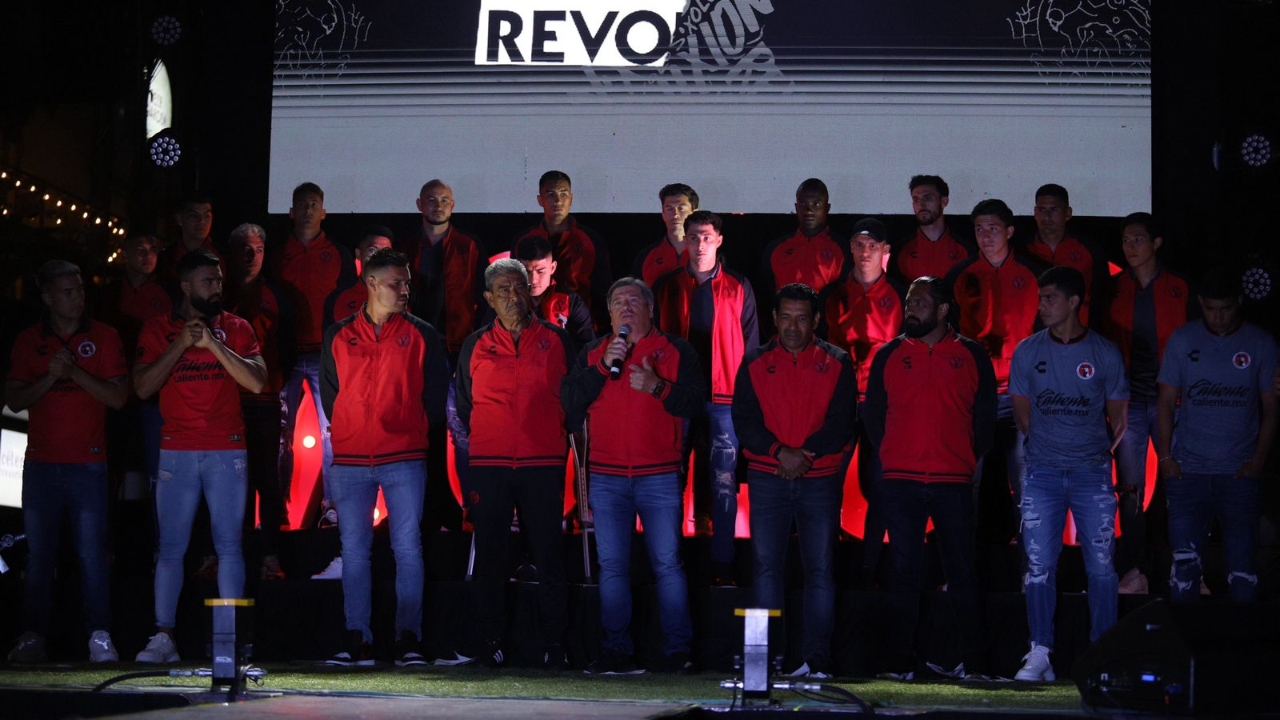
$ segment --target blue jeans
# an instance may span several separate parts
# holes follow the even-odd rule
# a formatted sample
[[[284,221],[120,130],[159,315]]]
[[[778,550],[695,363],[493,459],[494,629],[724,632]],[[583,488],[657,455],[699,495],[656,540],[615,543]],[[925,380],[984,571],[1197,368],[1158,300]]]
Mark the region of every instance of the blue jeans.
[[[156,502],[160,526],[159,551],[155,576],[155,611],[157,627],[175,628],[178,602],[184,579],[183,560],[189,544],[196,510],[202,494],[209,509],[214,549],[218,557],[218,592],[222,598],[239,598],[243,596],[245,569],[241,546],[242,525],[245,512],[247,485],[247,459],[245,450],[195,451],[161,450]]]
[[[1115,560],[1116,573],[1122,575],[1133,567],[1144,571],[1146,526],[1144,507],[1146,484],[1146,465],[1150,440],[1155,439],[1157,408],[1156,402],[1131,401],[1128,406],[1127,429],[1115,451],[1116,489],[1119,498],[1120,524],[1123,535],[1118,539]]]
[[[1176,601],[1191,601],[1199,598],[1199,584],[1203,573],[1202,555],[1207,539],[1211,519],[1216,515],[1222,531],[1230,598],[1231,602],[1250,602],[1256,600],[1258,579],[1254,567],[1255,537],[1259,520],[1259,482],[1258,478],[1236,477],[1231,474],[1200,474],[1184,473],[1181,478],[1165,478],[1168,511],[1169,537],[1173,555],[1170,583],[1171,598]]]
[[[422,601],[424,585],[423,554],[420,529],[426,480],[425,462],[420,460],[391,463],[374,467],[334,465],[331,470],[331,498],[342,520],[339,525],[342,546],[344,609],[347,629],[361,631],[366,642],[371,642],[371,551],[373,539],[373,517],[379,486],[383,492],[387,507],[391,546],[396,564],[396,607],[395,630],[397,639],[403,632],[410,632],[420,640],[422,632]]]
[[[293,444],[299,409],[303,394],[302,383],[306,382],[315,406],[322,450],[321,480],[324,500],[331,500],[328,479],[333,462],[333,455],[328,421],[321,399],[319,381],[321,366],[321,355],[318,351],[299,355],[295,367],[280,393],[283,429],[280,447],[280,475],[283,500],[287,506],[292,499],[291,486],[293,475]]]
[[[1091,621],[1091,640],[1095,640],[1116,622],[1118,607],[1118,579],[1112,563],[1114,547],[1116,503],[1109,462],[1063,470],[1028,463],[1021,500],[1022,537],[1026,560],[1024,580],[1031,642],[1051,649],[1054,645],[1054,615],[1056,607],[1056,571],[1062,543],[1066,512],[1069,508],[1074,518],[1088,580],[1088,597]]]
[[[793,481],[752,469],[748,474],[751,536],[755,552],[754,575],[755,603],[758,608],[785,609],[785,562],[792,519],[796,523],[799,539],[800,556],[804,572],[803,638],[802,649],[805,662],[815,658],[829,659],[835,612],[834,554],[841,506],[843,475],[818,478],[801,478]]]
[[[88,631],[108,630],[110,623],[110,583],[107,559],[108,536],[107,499],[107,468],[105,463],[67,464],[29,461],[24,462],[22,496],[24,526],[30,553],[24,591],[25,624],[27,629],[45,635],[49,633],[54,578],[63,510],[71,521],[72,536],[80,562]]]
[[[666,655],[689,651],[692,634],[686,578],[679,551],[682,500],[676,472],[631,478],[596,473],[592,475],[589,502],[594,515],[599,565],[599,583],[604,647],[630,655],[635,651],[628,630],[632,612],[630,572],[631,546],[637,512],[643,525],[643,538],[657,581],[660,620],[666,640],[664,650]]]
[[[734,557],[734,543],[738,503],[738,495],[736,474],[739,443],[732,422],[731,405],[708,403],[706,407],[706,438],[707,477],[710,483],[712,506],[711,512],[712,526],[711,559],[715,562],[730,563]]]

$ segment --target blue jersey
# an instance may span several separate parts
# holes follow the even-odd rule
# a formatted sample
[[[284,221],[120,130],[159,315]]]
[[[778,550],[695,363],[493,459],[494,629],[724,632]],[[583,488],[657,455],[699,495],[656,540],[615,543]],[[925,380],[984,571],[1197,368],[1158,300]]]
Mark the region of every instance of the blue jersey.
[[[1193,321],[1174,331],[1166,347],[1158,383],[1180,390],[1181,402],[1173,439],[1173,455],[1185,473],[1233,474],[1254,455],[1260,427],[1260,393],[1274,393],[1273,378],[1277,361],[1276,342],[1265,330],[1248,323],[1229,336],[1217,336],[1209,332],[1202,321]]]
[[[1129,390],[1123,358],[1117,346],[1098,333],[1090,331],[1078,341],[1066,345],[1054,339],[1047,329],[1027,337],[1017,346],[1011,362],[1009,395],[1030,399],[1031,414],[1026,451],[1027,462],[1054,468],[1066,469],[1109,461],[1111,441],[1104,409],[1108,400],[1128,400]]]

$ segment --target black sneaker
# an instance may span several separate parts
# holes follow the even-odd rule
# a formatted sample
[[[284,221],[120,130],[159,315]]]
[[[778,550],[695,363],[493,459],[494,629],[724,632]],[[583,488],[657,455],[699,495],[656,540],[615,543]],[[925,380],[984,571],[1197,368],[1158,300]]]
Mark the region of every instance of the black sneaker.
[[[480,661],[488,668],[495,669],[502,667],[505,663],[506,659],[505,652],[498,641],[489,641],[479,656]]]
[[[612,648],[603,648],[601,656],[584,670],[585,675],[642,675],[645,671],[637,666],[629,655]]]
[[[426,661],[424,657],[419,651],[420,642],[412,632],[402,632],[396,644],[395,651],[396,658],[395,663],[398,667],[426,665]]]
[[[664,658],[660,666],[655,671],[667,674],[687,675],[695,672],[694,665],[688,652],[677,652]]]
[[[549,646],[544,653],[543,664],[545,669],[558,672],[566,670],[570,668],[570,663],[563,646],[557,643]]]
[[[371,645],[363,639],[363,633],[358,630],[347,630],[344,649],[325,661],[325,665],[340,666],[373,666],[374,662]]]

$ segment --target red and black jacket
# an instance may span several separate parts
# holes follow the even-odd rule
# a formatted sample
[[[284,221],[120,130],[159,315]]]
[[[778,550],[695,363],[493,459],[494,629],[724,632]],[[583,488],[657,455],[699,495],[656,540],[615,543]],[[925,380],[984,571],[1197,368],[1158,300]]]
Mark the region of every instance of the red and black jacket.
[[[245,319],[253,328],[268,375],[268,380],[261,393],[251,393],[241,386],[241,401],[279,405],[279,393],[294,368],[297,344],[294,321],[296,314],[288,296],[281,292],[261,274],[258,279],[249,285],[240,287],[228,286],[225,303],[231,313]]]
[[[641,279],[651,288],[661,276],[676,269],[686,266],[688,262],[688,254],[687,249],[678,254],[664,235],[659,241],[644,248],[637,256],[631,275]]]
[[[1081,307],[1080,320],[1088,327],[1090,312],[1095,319],[1106,315],[1100,299],[1108,278],[1108,261],[1097,246],[1091,242],[1070,236],[1064,237],[1053,250],[1040,239],[1038,235],[1026,247],[1027,253],[1043,262],[1047,267],[1060,266],[1071,267],[1081,272],[1085,278],[1086,295]]]
[[[972,482],[978,459],[991,448],[997,409],[996,381],[992,363],[983,346],[951,331],[931,347],[919,340],[902,335],[882,347],[873,359],[862,417],[870,439],[879,453],[885,480],[963,483]]]
[[[811,468],[804,476],[811,478],[831,476],[839,472],[844,455],[852,450],[856,412],[857,383],[851,357],[847,352],[816,338],[795,357],[776,339],[748,354],[739,370],[732,410],[734,428],[751,470],[774,474],[778,468],[777,454],[785,447],[802,448],[815,454]]]
[[[535,318],[521,333],[518,341],[496,320],[467,338],[462,347],[455,380],[457,415],[468,430],[470,447],[469,463],[473,466],[491,466],[515,469],[529,467],[564,467],[566,452],[566,414],[560,403],[561,385],[574,358],[568,336],[562,329],[544,320]]]
[[[916,234],[894,251],[898,271],[902,279],[909,283],[923,276],[930,276],[942,278],[958,263],[977,254],[976,246],[965,238],[957,238],[948,227],[936,241],[930,239],[918,228]]]
[[[322,318],[323,328],[327,331],[331,325],[358,312],[368,299],[368,288],[357,276],[351,284],[334,290],[326,300]]]
[[[905,288],[899,280],[883,272],[880,278],[867,289],[851,275],[830,290],[824,314],[829,341],[852,355],[857,376],[860,400],[865,391],[872,358],[878,348],[901,333]]]
[[[1191,301],[1193,294],[1189,283],[1184,277],[1162,267],[1152,281],[1156,328],[1158,361],[1163,361],[1163,352],[1172,333],[1199,313]],[[1106,295],[1108,310],[1103,327],[1105,335],[1119,346],[1127,368],[1131,363],[1133,340],[1135,299],[1141,288],[1131,272],[1127,270],[1112,277],[1109,290]]]
[[[326,301],[333,290],[350,285],[355,274],[354,257],[343,243],[332,241],[323,231],[306,245],[290,234],[278,258],[272,260],[272,277],[283,292],[287,293],[296,312],[296,330],[299,354],[320,351],[324,335],[323,316]]]
[[[557,237],[551,237],[543,222],[519,235],[516,239],[531,235],[549,239],[557,265],[554,280],[558,287],[575,292],[587,303],[589,309],[602,327],[607,324],[608,315],[605,298],[612,279],[607,245],[594,231],[580,224],[571,215],[568,219],[568,228]]]
[[[1038,325],[1038,278],[1047,268],[1037,259],[1012,250],[1000,267],[996,268],[980,253],[954,267],[946,279],[953,291],[956,302],[957,332],[985,347],[994,367],[999,393],[1007,392],[1010,361],[1018,343],[1033,333]]]
[[[656,374],[667,384],[658,397],[631,389],[625,368],[619,380],[609,380],[609,370],[603,363],[604,352],[613,335],[597,338],[579,353],[572,372],[562,385],[561,402],[569,418],[568,427],[577,429],[585,415],[589,436],[589,468],[591,472],[630,477],[636,477],[676,471],[681,466],[685,418],[692,417],[705,406],[705,389],[696,353],[688,343],[654,328],[631,347],[626,364],[639,364],[647,357]]]
[[[704,382],[709,380],[712,402],[718,404],[732,404],[735,380],[744,355],[759,346],[759,324],[755,297],[750,284],[745,277],[725,267],[722,261],[718,261],[713,276],[700,286],[688,268],[682,268],[661,277],[653,290],[655,298],[655,322],[664,332],[689,340],[696,350],[708,356],[702,358],[704,369]],[[711,335],[705,347],[691,336],[692,319],[691,314],[697,306],[693,296],[699,292],[710,292],[712,305]]]
[[[804,283],[821,295],[827,286],[845,277],[852,266],[850,241],[826,228],[819,233],[810,238],[798,229],[792,233],[774,240],[766,248],[763,255],[762,267],[768,276],[770,291],[775,292],[790,283]]]
[[[539,297],[533,299],[538,316],[564,330],[571,341],[574,350],[570,359],[575,357],[578,350],[595,338],[594,330],[590,311],[583,299],[576,293],[571,291],[561,291],[553,284]]]
[[[484,287],[483,273],[488,261],[479,241],[451,224],[448,232],[435,246],[427,242],[420,225],[418,234],[402,248],[411,261],[411,295],[410,306],[414,315],[425,320],[443,333],[450,353],[458,352],[466,338],[479,326],[478,313],[485,305],[483,298]],[[431,252],[431,264],[436,271],[429,277],[423,271],[424,256]]]
[[[429,424],[442,422],[450,374],[442,337],[426,322],[409,314],[395,314],[376,330],[365,309],[326,330],[322,352],[321,397],[330,425],[334,465],[375,466],[396,462],[425,459]]]

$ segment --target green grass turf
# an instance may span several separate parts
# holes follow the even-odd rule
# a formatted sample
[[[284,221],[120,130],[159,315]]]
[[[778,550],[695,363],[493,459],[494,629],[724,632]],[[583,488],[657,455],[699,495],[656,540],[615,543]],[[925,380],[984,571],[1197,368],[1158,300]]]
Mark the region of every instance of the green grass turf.
[[[387,694],[456,697],[648,701],[696,704],[727,704],[732,694],[717,685],[727,675],[709,672],[688,676],[646,674],[629,677],[589,677],[576,671],[554,674],[532,669],[487,670],[480,668],[391,668],[384,666],[366,669],[318,667],[295,664],[267,664],[262,690],[319,693]],[[918,709],[939,708],[977,709],[1080,710],[1080,698],[1073,684],[1065,682],[1043,684],[1001,683],[973,686],[952,682],[923,682],[905,683],[877,680],[845,680],[833,682],[876,706]],[[0,669],[0,686],[25,688],[83,690],[126,672],[153,670],[154,666],[123,665],[107,669],[83,666]],[[163,686],[201,691],[209,689],[207,678],[150,678],[124,681],[114,687],[122,690]],[[800,700],[790,693],[776,695],[789,704]]]

